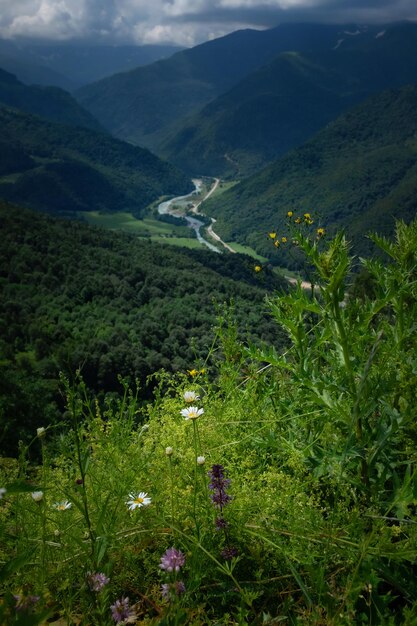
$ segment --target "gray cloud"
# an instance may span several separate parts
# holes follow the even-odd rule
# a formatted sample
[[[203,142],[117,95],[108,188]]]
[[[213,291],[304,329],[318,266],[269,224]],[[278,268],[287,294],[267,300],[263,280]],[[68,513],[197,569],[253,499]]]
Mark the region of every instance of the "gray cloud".
[[[415,0],[106,0],[19,0],[15,2],[0,0],[0,36],[11,38],[23,36],[63,40],[77,38],[109,42],[166,43],[176,43],[188,46],[223,35],[240,28],[267,28],[283,22],[306,21],[341,23],[354,22],[377,22],[381,23],[406,19],[417,20],[417,9]]]

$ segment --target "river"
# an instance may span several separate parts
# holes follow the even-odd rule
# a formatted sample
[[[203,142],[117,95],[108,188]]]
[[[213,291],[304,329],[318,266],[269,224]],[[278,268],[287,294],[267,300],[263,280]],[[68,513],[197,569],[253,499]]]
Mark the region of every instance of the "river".
[[[201,244],[206,246],[211,250],[217,253],[221,253],[222,251],[202,237],[200,230],[205,224],[200,220],[185,214],[187,205],[191,202],[195,201],[195,195],[201,190],[202,184],[200,180],[195,179],[193,182],[195,186],[195,190],[189,194],[183,196],[179,196],[163,202],[158,205],[158,213],[162,215],[165,214],[183,218],[187,221],[187,225],[195,232],[197,239]]]

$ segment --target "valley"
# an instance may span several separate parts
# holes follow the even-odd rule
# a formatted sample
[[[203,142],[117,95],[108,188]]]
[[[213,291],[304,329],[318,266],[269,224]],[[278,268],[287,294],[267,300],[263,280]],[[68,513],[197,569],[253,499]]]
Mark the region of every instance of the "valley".
[[[415,626],[417,622],[417,464],[416,443],[417,332],[417,20],[363,25],[324,23],[277,22],[270,28],[243,28],[187,48],[168,40],[176,23],[186,44],[203,2],[152,2],[152,12],[164,4],[166,20],[146,35],[165,38],[167,45],[127,45],[125,37],[136,2],[113,3],[94,16],[96,44],[70,37],[76,22],[67,12],[76,0],[61,1],[62,41],[0,40],[0,538],[0,625],[53,626],[140,624],[148,626]],[[215,31],[214,17],[239,4],[247,17],[258,3],[266,17],[274,3],[220,2],[203,20]],[[108,40],[107,18],[119,26],[118,39]],[[46,26],[49,3],[43,2],[38,28]],[[303,0],[286,4],[320,5],[323,16],[329,3]],[[178,19],[178,11],[190,6],[187,24]],[[279,15],[297,15],[288,6]]]

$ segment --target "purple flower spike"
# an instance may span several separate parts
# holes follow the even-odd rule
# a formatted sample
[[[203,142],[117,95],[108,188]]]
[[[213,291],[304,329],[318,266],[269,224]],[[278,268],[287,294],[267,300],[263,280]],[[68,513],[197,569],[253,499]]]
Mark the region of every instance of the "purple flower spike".
[[[168,572],[178,572],[185,563],[185,555],[180,551],[173,547],[166,550],[165,554],[161,557],[160,568]]]
[[[225,477],[224,469],[222,465],[214,464],[208,474],[211,481],[208,488],[213,492],[210,497],[214,505],[222,511],[223,507],[227,505],[232,499],[232,497],[226,493],[231,481]]]
[[[222,550],[221,555],[225,560],[230,560],[232,559],[238,555],[238,551],[235,547],[227,546]]]
[[[134,615],[134,611],[130,608],[129,603],[129,598],[127,597],[120,600],[116,600],[114,604],[110,608],[112,613],[112,617],[114,621],[118,624],[126,620]]]
[[[227,521],[222,517],[218,517],[217,519],[216,517],[215,524],[216,530],[225,530],[229,525]]]

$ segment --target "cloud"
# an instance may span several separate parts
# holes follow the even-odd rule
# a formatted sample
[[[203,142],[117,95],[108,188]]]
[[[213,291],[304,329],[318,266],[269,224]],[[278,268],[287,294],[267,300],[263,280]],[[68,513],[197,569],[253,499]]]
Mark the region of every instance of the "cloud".
[[[417,10],[415,0],[16,0],[0,0],[0,36],[10,38],[23,36],[63,40],[76,38],[124,43],[175,43],[188,46],[223,35],[240,28],[268,28],[282,22],[307,21],[340,23],[353,22],[386,22],[404,19],[417,19]]]

